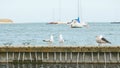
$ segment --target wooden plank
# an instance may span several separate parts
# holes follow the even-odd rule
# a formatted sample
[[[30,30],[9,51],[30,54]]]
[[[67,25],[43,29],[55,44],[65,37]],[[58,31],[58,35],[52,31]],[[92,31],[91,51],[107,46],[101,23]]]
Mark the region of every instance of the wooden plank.
[[[6,51],[11,52],[120,52],[120,47],[0,47],[0,52],[8,52]]]

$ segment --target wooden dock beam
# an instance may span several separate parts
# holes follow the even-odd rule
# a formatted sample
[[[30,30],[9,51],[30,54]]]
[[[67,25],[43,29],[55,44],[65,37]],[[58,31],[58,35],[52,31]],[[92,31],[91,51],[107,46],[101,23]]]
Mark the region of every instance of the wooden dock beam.
[[[84,64],[82,63],[89,64],[120,64],[120,47],[99,47],[95,46],[97,47],[0,47],[0,63],[71,63]]]

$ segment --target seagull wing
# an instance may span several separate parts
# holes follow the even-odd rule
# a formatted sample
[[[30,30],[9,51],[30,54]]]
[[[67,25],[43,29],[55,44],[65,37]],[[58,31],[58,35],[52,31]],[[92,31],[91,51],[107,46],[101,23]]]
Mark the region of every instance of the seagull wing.
[[[106,42],[111,44],[111,42],[110,42],[104,38],[101,38],[102,40]]]
[[[50,42],[50,40],[49,39],[45,39],[45,40],[42,41],[44,42]]]

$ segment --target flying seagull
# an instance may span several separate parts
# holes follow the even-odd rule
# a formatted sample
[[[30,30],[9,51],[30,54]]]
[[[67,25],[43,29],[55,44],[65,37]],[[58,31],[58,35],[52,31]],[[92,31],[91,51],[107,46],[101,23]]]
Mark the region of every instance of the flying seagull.
[[[60,34],[59,37],[59,44],[63,44],[64,42],[64,40],[62,34]]]
[[[96,41],[98,44],[99,45],[109,43],[110,44],[112,43],[107,40],[101,35],[100,36],[96,36]]]
[[[51,34],[50,39],[47,39],[44,40],[42,41],[47,42],[51,45],[54,41],[53,34],[52,36]]]

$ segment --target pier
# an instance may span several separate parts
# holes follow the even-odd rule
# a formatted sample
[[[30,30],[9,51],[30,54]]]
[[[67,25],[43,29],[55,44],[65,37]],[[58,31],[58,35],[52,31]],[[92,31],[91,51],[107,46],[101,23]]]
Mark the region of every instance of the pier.
[[[68,64],[72,63],[75,64],[73,63],[82,64],[120,64],[120,48],[119,46],[111,47],[106,47],[92,46],[94,47],[90,46],[86,47],[82,46],[76,47],[58,47],[52,46],[54,47],[0,47],[0,63],[5,63],[16,64],[20,63],[19,64],[35,63],[36,64],[49,63],[47,64],[53,63],[51,64],[58,63],[62,63],[60,64],[68,63]]]

